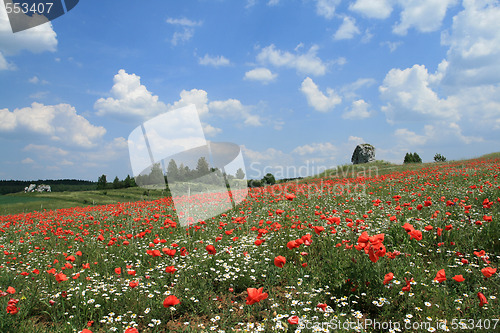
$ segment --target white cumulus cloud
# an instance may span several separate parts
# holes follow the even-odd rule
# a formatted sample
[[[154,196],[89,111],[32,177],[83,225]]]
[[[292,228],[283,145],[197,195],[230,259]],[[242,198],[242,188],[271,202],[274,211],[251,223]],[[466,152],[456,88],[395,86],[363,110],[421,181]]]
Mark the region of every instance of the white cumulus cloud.
[[[265,84],[270,82],[274,80],[278,75],[274,73],[272,73],[269,69],[260,67],[262,68],[256,68],[249,71],[245,73],[244,79],[247,80],[260,81]]]
[[[453,24],[450,32],[442,34],[442,43],[449,46],[447,57],[448,66],[443,83],[456,87],[457,86],[475,86],[485,84],[497,84],[500,80],[500,4],[496,1],[485,0],[481,1],[473,1],[467,0],[463,2],[464,10],[454,17]]]
[[[98,115],[113,115],[121,117],[150,118],[154,116],[167,111],[167,106],[159,100],[158,96],[152,94],[140,81],[140,76],[133,74],[128,74],[124,69],[120,69],[118,73],[113,77],[114,84],[111,90],[111,97],[98,99],[94,105]]]
[[[50,22],[22,31],[13,34],[5,8],[0,8],[0,70],[5,70],[14,69],[15,65],[9,62],[4,58],[6,57],[14,55],[24,50],[34,53],[49,52],[55,52],[58,45],[57,36]]]
[[[400,15],[400,21],[393,28],[393,33],[400,35],[406,35],[408,30],[413,27],[421,32],[430,32],[439,29],[448,9],[459,2],[456,0],[441,0],[437,1],[433,0],[398,0],[399,4],[403,9]]]
[[[261,120],[259,116],[251,113],[251,107],[243,105],[240,100],[234,99],[228,99],[221,101],[213,101],[209,103],[209,109],[214,112],[218,115],[222,117],[229,117],[237,119],[242,119],[244,124],[250,126],[262,126]]]
[[[346,17],[345,16],[341,25],[334,35],[334,39],[337,40],[350,39],[354,38],[354,36],[360,33],[359,29],[356,25],[355,19],[351,17],[347,16]]]
[[[54,141],[65,144],[83,147],[91,147],[96,145],[106,132],[104,128],[100,126],[94,126],[84,117],[76,113],[76,109],[69,104],[45,105],[38,103],[34,103],[29,107],[14,109],[12,112],[7,109],[0,110],[0,133],[3,132],[7,134],[12,132],[21,133],[30,133],[40,135]]]
[[[370,105],[362,99],[358,99],[360,100],[353,101],[352,105],[349,111],[343,114],[342,117],[345,119],[363,119],[367,118],[371,116],[371,113],[369,109]]]
[[[314,45],[309,49],[307,53],[299,54],[293,54],[287,51],[282,51],[276,48],[274,44],[272,44],[260,50],[262,51],[257,56],[257,61],[264,64],[270,64],[277,67],[293,68],[299,73],[309,75],[315,75],[319,76],[325,74],[327,67],[319,57],[317,56],[318,46]]]
[[[384,19],[389,17],[393,9],[391,0],[357,0],[356,2],[349,5],[349,9],[353,11],[357,12],[369,18]]]
[[[439,73],[433,74],[429,74],[427,68],[422,65],[415,65],[411,68],[403,70],[397,69],[390,70],[379,89],[382,99],[389,101],[381,110],[386,113],[388,121],[392,122],[400,120],[417,120],[426,121],[430,119],[453,117],[461,117],[456,114],[456,99],[452,97],[444,99],[440,98],[432,88],[435,83],[439,81]]]
[[[207,54],[205,54],[203,58],[199,58],[199,64],[202,65],[211,66],[215,67],[228,66],[231,64],[229,60],[223,56],[211,56]]]
[[[308,104],[318,111],[323,112],[327,112],[332,110],[336,105],[340,104],[342,100],[340,96],[331,88],[327,88],[326,95],[321,91],[311,78],[307,77],[302,83],[300,91],[307,97]]]
[[[316,10],[317,14],[326,18],[329,19],[333,18],[335,13],[336,7],[340,2],[340,0],[316,0]]]

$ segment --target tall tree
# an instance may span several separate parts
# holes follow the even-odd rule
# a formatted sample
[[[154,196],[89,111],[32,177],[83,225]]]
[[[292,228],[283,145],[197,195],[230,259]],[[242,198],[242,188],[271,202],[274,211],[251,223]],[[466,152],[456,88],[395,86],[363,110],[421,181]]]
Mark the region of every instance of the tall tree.
[[[169,182],[174,182],[179,180],[179,169],[174,159],[171,159],[167,167],[167,177]]]
[[[132,186],[132,181],[130,175],[127,175],[127,176],[124,181],[124,187],[127,188]]]
[[[209,173],[209,166],[207,160],[203,156],[198,159],[196,170],[199,177],[207,174]]]
[[[107,182],[106,175],[103,174],[98,178],[97,187],[98,190],[105,189],[107,185]]]
[[[116,189],[120,188],[121,186],[119,178],[116,176],[113,181],[113,188]]]

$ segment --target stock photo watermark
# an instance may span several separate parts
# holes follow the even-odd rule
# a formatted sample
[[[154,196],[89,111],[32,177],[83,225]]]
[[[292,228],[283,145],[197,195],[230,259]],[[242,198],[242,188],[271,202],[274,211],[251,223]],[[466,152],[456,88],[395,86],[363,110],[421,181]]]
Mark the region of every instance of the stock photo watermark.
[[[136,183],[141,187],[148,189],[164,189],[168,186],[177,214],[180,224],[184,226],[213,217],[231,209],[244,200],[248,193],[245,166],[240,147],[234,143],[222,142],[211,142],[205,139],[203,128],[195,105],[190,105],[185,107],[167,112],[145,122],[133,130],[128,137],[128,145],[131,164]]]
[[[47,1],[33,0],[3,0],[5,8],[11,27],[13,33],[23,31],[51,21],[65,14],[74,8],[79,2],[79,0],[51,0]]]

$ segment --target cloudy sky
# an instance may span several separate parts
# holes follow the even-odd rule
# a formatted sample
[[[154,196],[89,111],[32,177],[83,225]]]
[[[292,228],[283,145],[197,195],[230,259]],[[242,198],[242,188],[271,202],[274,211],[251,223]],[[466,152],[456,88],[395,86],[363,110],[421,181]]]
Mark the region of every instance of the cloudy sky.
[[[0,8],[0,179],[73,178],[95,180],[102,174],[123,178],[132,171],[128,153],[127,139],[132,130],[148,119],[189,104],[196,104],[207,140],[238,143],[243,149],[248,177],[261,177],[264,170],[283,176],[294,167],[299,175],[314,173],[322,168],[348,163],[356,144],[366,142],[376,146],[376,158],[401,164],[406,152],[418,152],[424,161],[432,161],[435,154],[440,153],[450,159],[466,158],[500,150],[500,1],[490,0],[244,0],[124,1],[81,1],[73,10],[49,23],[13,35],[4,7]]]

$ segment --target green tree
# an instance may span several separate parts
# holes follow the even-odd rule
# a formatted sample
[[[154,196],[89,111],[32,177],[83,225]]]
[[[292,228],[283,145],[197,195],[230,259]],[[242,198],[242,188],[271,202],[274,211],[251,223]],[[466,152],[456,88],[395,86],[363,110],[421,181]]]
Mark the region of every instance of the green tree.
[[[270,173],[267,173],[262,179],[262,181],[261,181],[263,185],[274,185],[276,182],[274,175]]]
[[[245,175],[244,170],[243,172],[242,168],[239,168],[236,172],[235,177],[238,179],[244,179]]]
[[[419,155],[415,152],[413,154],[413,163],[422,163],[422,160]]]
[[[116,189],[120,188],[121,186],[119,178],[116,176],[113,181],[113,188]]]
[[[209,167],[208,163],[205,158],[203,156],[198,159],[196,170],[197,174],[197,176],[201,176],[205,175],[209,173]]]
[[[125,188],[128,188],[132,186],[132,180],[130,176],[131,175],[127,175],[127,176],[124,181],[123,184]]]
[[[434,157],[434,161],[437,162],[444,162],[446,161],[446,157],[438,153],[436,153],[436,155]]]
[[[98,190],[106,189],[107,185],[107,182],[106,175],[103,174],[98,178],[97,187]]]
[[[162,169],[160,163],[154,163],[152,167],[151,171],[149,175],[148,184],[153,185],[161,184],[164,183],[164,177]]]
[[[411,163],[422,163],[422,160],[419,155],[415,152],[416,153],[406,153],[404,160],[404,164]]]
[[[167,167],[167,177],[170,182],[174,182],[179,180],[179,169],[174,159],[171,159]]]

